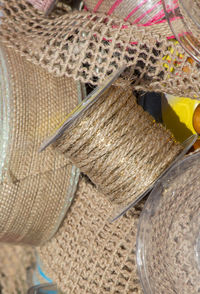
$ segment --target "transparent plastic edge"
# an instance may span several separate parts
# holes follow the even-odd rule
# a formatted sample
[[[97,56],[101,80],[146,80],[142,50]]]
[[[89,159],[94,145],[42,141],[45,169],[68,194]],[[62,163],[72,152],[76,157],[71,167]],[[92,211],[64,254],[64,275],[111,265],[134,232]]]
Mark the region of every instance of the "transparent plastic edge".
[[[0,184],[3,180],[4,174],[4,169],[6,168],[6,164],[9,145],[9,141],[10,135],[9,137],[10,125],[10,99],[9,78],[9,74],[7,70],[7,65],[5,60],[5,56],[3,50],[0,45],[0,65],[1,63],[0,70],[0,89],[1,87],[0,94],[0,113],[1,117],[0,124],[1,131],[0,140]]]

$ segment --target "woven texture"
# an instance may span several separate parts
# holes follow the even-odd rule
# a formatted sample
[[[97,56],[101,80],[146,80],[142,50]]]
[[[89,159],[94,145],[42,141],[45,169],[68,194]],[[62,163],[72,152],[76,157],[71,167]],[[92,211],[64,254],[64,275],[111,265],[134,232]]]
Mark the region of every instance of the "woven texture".
[[[175,141],[171,133],[164,128],[161,124],[157,124],[151,115],[144,111],[142,107],[137,104],[131,89],[127,86],[125,92],[123,87],[117,85],[112,87],[101,96],[96,103],[92,106],[79,118],[75,121],[53,145],[54,149],[58,150],[68,158],[88,176],[97,187],[107,198],[112,203],[122,208],[136,201],[140,195],[147,190],[183,149],[181,145]]]
[[[40,68],[28,62],[17,54],[11,49],[1,46],[0,49],[1,56],[0,60],[1,76],[1,90],[0,94],[1,102],[0,106],[3,107],[3,114],[1,120],[2,125],[7,127],[7,146],[3,136],[3,143],[0,139],[0,149],[3,145],[4,156],[1,160],[0,173],[0,191],[1,195],[0,216],[0,241],[6,242],[25,243],[36,245],[47,240],[58,227],[61,215],[70,203],[72,196],[69,190],[72,183],[75,184],[75,170],[63,156],[55,153],[50,149],[40,154],[37,152],[42,141],[54,131],[56,127],[75,106],[78,101],[78,90],[77,85],[72,79],[64,78],[55,78]]]
[[[108,201],[88,183],[82,178],[74,201],[63,223],[55,237],[45,245],[38,249],[42,261],[49,275],[57,284],[65,294],[79,293],[84,294],[112,293],[119,294],[135,293],[139,294],[142,293],[137,274],[136,266],[135,253],[137,224],[139,216],[141,210],[141,206],[131,210],[123,217],[112,224],[108,223],[108,218],[111,212],[111,207]]]
[[[50,72],[60,76],[64,75],[73,77],[83,82],[88,82],[95,85],[104,80],[107,74],[118,69],[124,64],[132,66],[130,75],[134,86],[137,89],[167,92],[172,94],[194,98],[194,96],[199,96],[200,87],[199,78],[199,65],[195,62],[191,63],[188,55],[184,51],[180,45],[172,40],[168,40],[166,36],[171,36],[170,28],[166,22],[146,27],[143,27],[131,24],[113,16],[98,15],[88,12],[71,12],[58,17],[52,15],[49,18],[42,16],[37,12],[23,0],[18,1],[14,0],[2,0],[2,5],[1,9],[4,15],[0,35],[1,40],[13,47],[28,59],[34,63],[39,64]],[[162,59],[168,58],[168,61]]]
[[[0,294],[27,294],[28,287],[32,286],[31,276],[35,266],[35,257],[34,250],[30,247],[13,246],[9,245],[1,244],[0,247]]]

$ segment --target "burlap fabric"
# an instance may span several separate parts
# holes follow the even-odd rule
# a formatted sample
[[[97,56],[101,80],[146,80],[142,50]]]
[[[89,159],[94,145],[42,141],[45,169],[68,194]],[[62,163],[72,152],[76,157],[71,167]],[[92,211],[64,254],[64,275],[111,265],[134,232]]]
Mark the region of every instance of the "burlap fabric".
[[[35,265],[35,255],[34,250],[30,247],[26,247],[16,246],[1,244],[0,247],[0,294],[26,294],[29,287],[32,286],[32,275]]]
[[[111,214],[112,208],[108,201],[89,183],[84,178],[79,182],[79,187],[72,205],[69,210],[63,223],[56,235],[47,243],[38,249],[41,259],[48,274],[58,286],[66,294],[78,293],[85,294],[112,293],[125,294],[142,293],[137,274],[136,263],[136,235],[138,219],[142,206],[131,209],[127,214],[112,224],[108,223],[108,218]]]
[[[37,152],[42,141],[54,131],[56,127],[75,106],[78,102],[78,89],[77,84],[72,79],[66,78],[55,78],[42,69],[28,62],[18,54],[11,49],[1,46],[0,48],[1,92],[0,91],[1,126],[0,151],[0,241],[4,242],[25,243],[37,245],[48,239],[56,230],[72,200],[75,186],[77,179],[77,170],[61,155],[55,153],[49,149],[42,153]]]
[[[196,95],[198,97],[200,88],[199,77],[199,65],[195,62],[191,63],[188,55],[179,44],[166,38],[172,34],[168,25],[166,22],[145,27],[131,24],[113,16],[107,16],[103,14],[96,14],[88,12],[72,12],[59,16],[52,15],[48,18],[43,16],[36,11],[24,0],[2,0],[2,9],[4,16],[0,33],[0,39],[17,50],[29,60],[44,67],[50,72],[60,76],[70,76],[83,82],[88,82],[95,85],[104,80],[107,74],[118,69],[123,65],[132,66],[130,75],[135,89],[141,89],[151,91],[160,91],[182,96],[187,96],[192,98]],[[166,55],[170,62],[163,60]],[[169,67],[164,67],[166,63]]]

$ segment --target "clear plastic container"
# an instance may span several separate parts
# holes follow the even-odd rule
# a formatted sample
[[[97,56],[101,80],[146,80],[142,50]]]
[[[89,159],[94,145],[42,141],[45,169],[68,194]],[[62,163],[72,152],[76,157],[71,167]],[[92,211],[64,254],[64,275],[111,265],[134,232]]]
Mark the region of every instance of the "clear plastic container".
[[[49,283],[50,284],[45,284],[32,287],[29,289],[27,294],[61,294],[58,290],[56,286],[56,285]]]
[[[199,167],[200,157],[200,152],[186,157],[184,160],[178,162],[157,184],[151,193],[141,214],[137,239],[137,261],[140,278],[145,294],[175,294],[191,294],[200,292],[200,180],[200,171]]]
[[[173,32],[179,42],[182,46],[196,61],[200,62],[200,8],[200,4],[199,0],[162,0],[166,17]]]

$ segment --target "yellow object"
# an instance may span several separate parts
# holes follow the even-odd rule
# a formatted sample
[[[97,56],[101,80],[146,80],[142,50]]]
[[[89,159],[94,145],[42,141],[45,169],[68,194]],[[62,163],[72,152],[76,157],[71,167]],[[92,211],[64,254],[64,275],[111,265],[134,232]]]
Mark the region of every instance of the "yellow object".
[[[174,72],[175,68],[176,67],[180,65],[181,63],[182,58],[183,60],[183,55],[181,53],[177,52],[175,52],[175,57],[174,55],[174,51],[173,47],[169,46],[171,47],[168,47],[169,53],[169,55],[167,55],[162,58],[164,62],[163,65],[165,69],[171,72]],[[179,42],[174,39],[172,39],[171,42],[174,42],[172,43],[176,44]]]
[[[196,108],[199,104],[200,102],[199,100],[182,97],[177,97],[170,95],[165,95],[162,100],[162,115],[163,121],[166,127],[171,130],[175,137],[178,141],[182,142],[188,138],[191,135],[196,133],[193,127],[193,115]]]
[[[162,58],[164,62],[163,65],[166,70],[171,72],[171,73],[175,71],[175,68],[181,66],[181,61],[183,58],[185,56],[177,51],[174,52],[174,48],[170,46],[168,48],[169,54],[164,56],[163,58]],[[190,73],[190,69],[187,65],[182,68],[182,71],[186,73]],[[194,62],[194,60],[190,57],[187,58],[188,65],[191,64],[191,66]],[[175,39],[172,39],[171,42],[175,45],[179,44],[177,43],[179,42]]]

